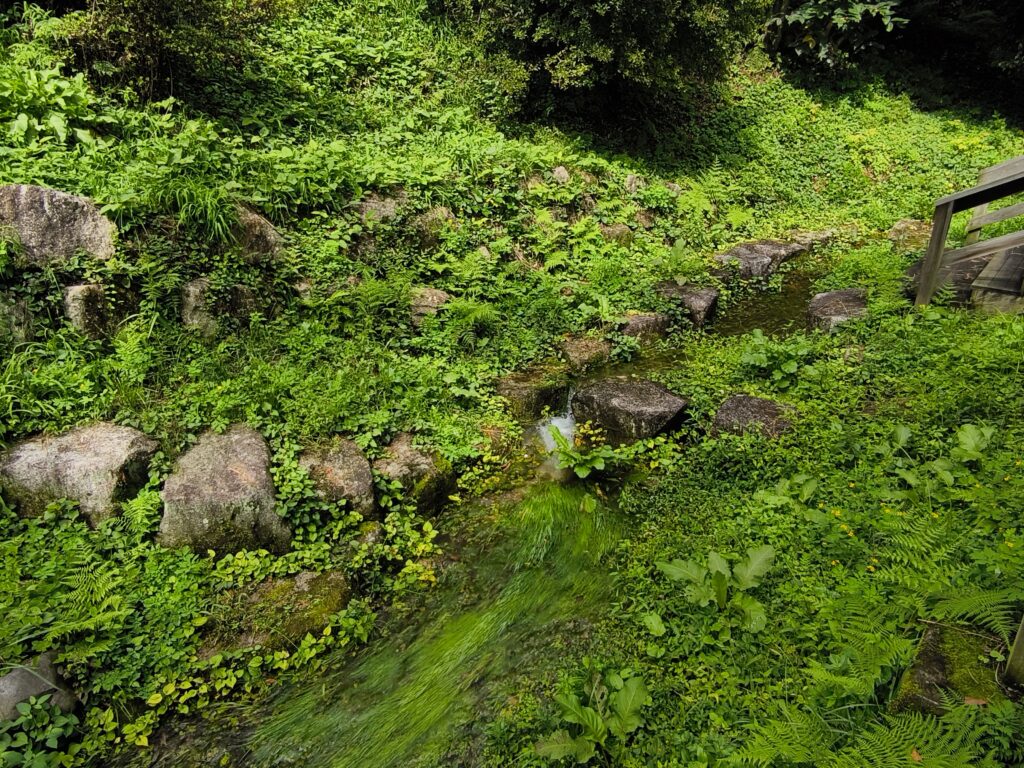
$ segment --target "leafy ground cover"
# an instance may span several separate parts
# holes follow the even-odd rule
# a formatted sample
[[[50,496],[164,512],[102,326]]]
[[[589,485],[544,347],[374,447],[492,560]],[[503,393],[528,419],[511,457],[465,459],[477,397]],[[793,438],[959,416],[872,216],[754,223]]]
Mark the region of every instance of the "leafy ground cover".
[[[99,93],[65,63],[71,19],[51,19],[33,6],[6,12],[0,57],[0,181],[42,184],[93,197],[120,226],[120,249],[113,261],[15,272],[9,253],[0,254],[0,281],[45,321],[36,342],[1,350],[0,442],[101,418],[139,427],[162,444],[152,480],[117,520],[91,532],[66,505],[28,521],[3,506],[0,660],[11,665],[54,647],[86,702],[76,725],[33,711],[0,734],[10,765],[95,763],[124,746],[145,748],[160,721],[258,694],[285,672],[322,665],[325,651],[366,641],[378,610],[430,585],[439,521],[428,522],[393,493],[381,540],[367,541],[357,515],[318,508],[294,459],[300,447],[341,432],[375,456],[397,431],[413,430],[465,475],[463,496],[497,485],[521,428],[494,392],[499,375],[556,354],[567,332],[608,336],[620,361],[637,351],[613,327],[626,310],[667,310],[652,288],[663,279],[706,280],[712,252],[745,239],[827,228],[840,233],[814,264],[821,288],[867,287],[872,317],[835,337],[727,338],[679,332],[680,364],[657,375],[693,401],[698,426],[737,389],[772,395],[796,406],[796,428],[777,443],[685,433],[640,454],[647,476],[627,486],[620,501],[631,522],[627,541],[607,563],[616,573],[617,602],[599,622],[589,661],[571,659],[534,673],[473,737],[473,759],[496,765],[545,763],[535,744],[558,732],[581,738],[571,702],[649,690],[641,724],[627,730],[603,704],[593,710],[620,735],[593,741],[593,759],[625,765],[709,765],[738,754],[769,765],[779,744],[794,744],[789,763],[844,765],[860,733],[881,741],[900,727],[919,753],[946,731],[979,736],[961,748],[1019,762],[1019,707],[1003,705],[930,724],[878,719],[926,621],[973,621],[1005,645],[1012,593],[995,602],[972,594],[1020,582],[1021,321],[947,310],[909,311],[900,278],[913,257],[883,236],[899,218],[926,218],[934,198],[973,180],[979,169],[1024,151],[1024,137],[997,116],[917,109],[908,97],[871,82],[844,92],[802,91],[753,53],[738,62],[708,108],[661,130],[656,151],[629,154],[593,136],[508,119],[515,91],[508,74],[413,1],[316,2],[261,34],[260,56],[195,96],[203,111],[174,100],[145,105],[131,93]],[[160,514],[159,486],[175,458],[202,430],[248,421],[271,441],[280,510],[300,531],[294,551],[278,559],[259,551],[220,557],[160,549],[151,539]],[[202,628],[218,594],[269,576],[342,567],[360,584],[362,597],[294,649],[202,657]],[[761,545],[774,548],[775,563],[751,594],[767,616],[762,630],[692,599],[654,563],[740,556]],[[181,329],[176,298],[183,283],[202,275],[225,300],[238,282],[254,287],[265,300],[209,342]],[[110,341],[89,341],[60,324],[62,287],[84,277],[104,283],[126,320]],[[288,239],[285,255],[270,265],[246,265],[228,235],[238,201],[271,217]],[[457,298],[417,328],[409,315],[409,292],[422,284],[442,289]],[[399,202],[395,218],[366,220],[356,205],[370,193]],[[422,217],[442,205],[452,214],[435,230]],[[627,225],[630,238],[606,240],[601,226]]]

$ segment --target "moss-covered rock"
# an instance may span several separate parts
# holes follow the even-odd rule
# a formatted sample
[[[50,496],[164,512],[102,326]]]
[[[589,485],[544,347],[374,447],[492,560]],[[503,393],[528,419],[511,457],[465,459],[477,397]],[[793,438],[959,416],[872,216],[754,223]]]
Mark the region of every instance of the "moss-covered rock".
[[[921,639],[913,664],[905,672],[890,707],[894,711],[919,711],[939,715],[944,711],[944,701],[951,699],[976,706],[1004,701],[1005,697],[997,681],[995,667],[988,662],[989,652],[1000,646],[998,641],[970,630],[947,626],[930,626]]]
[[[351,589],[346,575],[337,570],[322,573],[302,572],[293,577],[269,579],[258,584],[227,591],[212,612],[203,653],[206,657],[220,651],[236,650],[258,646],[274,650],[296,647],[308,633],[317,637],[330,623],[332,616],[346,607],[351,597]]]
[[[560,367],[549,366],[532,368],[528,370],[511,374],[499,380],[496,387],[498,395],[505,399],[516,416],[525,419],[538,419],[546,408],[554,409],[566,404],[569,391],[569,381],[564,369]]]

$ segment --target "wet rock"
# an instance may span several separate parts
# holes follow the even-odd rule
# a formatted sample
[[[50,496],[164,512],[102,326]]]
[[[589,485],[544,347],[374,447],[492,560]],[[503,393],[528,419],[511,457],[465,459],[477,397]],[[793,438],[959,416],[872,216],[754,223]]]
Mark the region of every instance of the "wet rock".
[[[572,405],[573,414],[578,422],[593,422],[607,431],[609,438],[615,441],[628,441],[648,438],[678,426],[684,417],[688,402],[661,385],[648,380],[617,377],[597,381],[583,387],[574,394]]]
[[[204,337],[211,337],[216,334],[218,324],[208,305],[211,285],[207,278],[201,278],[185,283],[181,288],[181,319],[184,326],[197,332]]]
[[[972,300],[973,284],[994,256],[990,254],[969,259],[956,264],[949,270],[940,284],[940,289],[947,288],[951,290],[953,294],[951,303],[956,306],[969,306]],[[904,289],[904,295],[911,300],[915,299],[918,290],[923,259],[910,266],[905,273],[906,281]]]
[[[72,712],[78,704],[77,698],[60,678],[54,666],[54,653],[48,652],[39,656],[34,665],[16,667],[0,677],[0,722],[19,718],[17,705],[33,697],[50,696],[49,702],[64,712]]]
[[[628,313],[620,326],[620,331],[623,335],[635,338],[641,343],[650,343],[665,336],[671,322],[667,315],[660,313]]]
[[[236,238],[246,259],[251,263],[275,257],[280,253],[284,246],[284,239],[271,222],[259,214],[241,205],[238,209],[238,219],[235,231]]]
[[[626,177],[624,186],[628,195],[635,195],[643,185],[642,179],[638,176],[634,174],[630,174]]]
[[[633,241],[634,235],[629,226],[623,223],[618,223],[610,225],[602,224],[598,225],[602,235],[607,241],[612,242],[625,247],[630,245]]]
[[[673,281],[666,281],[659,284],[656,289],[658,294],[664,299],[681,305],[690,321],[695,328],[701,328],[713,318],[720,292],[714,287],[689,285],[680,285]]]
[[[365,520],[377,516],[373,479],[369,462],[359,447],[351,440],[338,438],[326,446],[305,451],[300,457],[299,464],[310,476],[320,497],[330,503],[347,502],[350,508],[362,515]]]
[[[421,326],[426,317],[436,315],[440,308],[452,298],[450,294],[442,290],[429,287],[414,287],[411,292],[411,312],[413,326],[417,328]]]
[[[725,433],[740,434],[750,431],[759,431],[769,437],[775,438],[791,428],[790,416],[794,413],[794,408],[770,400],[741,394],[730,397],[721,405],[714,418],[712,430],[714,434]]]
[[[564,406],[568,398],[569,384],[568,379],[563,371],[555,369],[533,369],[506,376],[499,380],[496,387],[498,395],[505,399],[516,416],[523,419],[535,419],[540,417],[546,409],[554,410]]]
[[[949,698],[969,705],[980,706],[1005,701],[1005,696],[996,680],[996,671],[980,659],[990,658],[990,652],[999,649],[999,642],[979,635],[972,630],[959,631],[955,626],[941,626],[931,625],[925,632],[918,646],[913,663],[904,673],[890,707],[894,712],[917,711],[937,715],[945,713],[944,701]]]
[[[345,574],[339,571],[318,572],[306,571],[291,577],[269,579],[258,584],[230,590],[222,595],[211,612],[206,639],[200,655],[208,657],[219,651],[230,651],[256,647],[272,650],[294,649],[308,634],[319,637],[334,615],[346,607],[351,597],[351,587]]]
[[[586,336],[575,336],[567,339],[562,342],[561,348],[563,356],[573,371],[578,372],[607,363],[611,356],[612,346],[610,342],[604,339]]]
[[[83,335],[93,339],[101,339],[110,332],[110,322],[104,288],[101,284],[86,284],[67,287],[64,292],[64,306],[65,314],[70,324]]]
[[[808,319],[810,328],[831,332],[842,324],[867,316],[867,305],[866,294],[863,289],[846,289],[818,294],[811,300],[808,311]]]
[[[568,184],[571,179],[571,175],[568,169],[564,166],[559,166],[552,170],[552,177],[558,184],[563,185]]]
[[[427,511],[442,503],[449,489],[451,481],[451,468],[447,461],[435,454],[429,454],[415,447],[413,441],[413,435],[401,432],[384,451],[384,455],[373,462],[373,469],[379,474],[402,485],[406,498],[415,503],[420,511]]]
[[[115,227],[92,202],[85,198],[46,188],[28,185],[8,185],[0,187],[0,232],[10,232],[19,245],[18,262],[36,266],[59,266],[81,252],[103,260],[111,258],[115,252]]]
[[[39,516],[48,504],[65,498],[78,502],[81,511],[93,527],[116,514],[118,503],[133,497],[147,480],[150,462],[158,447],[156,442],[133,428],[102,422],[77,428],[61,435],[32,438],[17,444],[0,460],[0,485],[7,499],[14,502],[22,516]]]
[[[450,209],[444,206],[437,206],[417,216],[414,222],[414,227],[417,233],[421,247],[425,249],[435,248],[440,243],[442,236],[446,230],[454,226],[456,222],[456,218]]]
[[[356,208],[364,225],[371,225],[375,223],[382,223],[386,224],[394,222],[399,216],[407,201],[407,197],[403,194],[399,194],[392,196],[385,196],[375,193],[369,193],[361,202],[357,204]]]
[[[269,470],[270,460],[269,450],[261,435],[248,425],[235,424],[222,434],[207,432],[178,461],[163,490],[164,510],[158,537],[159,544],[171,548],[187,546],[199,552],[212,549],[220,553],[263,548],[279,555],[289,549],[292,535],[288,526],[275,510],[275,491]]]
[[[806,241],[798,242],[787,242],[779,240],[763,240],[739,245],[725,252],[715,255],[714,260],[724,267],[737,270],[738,275],[741,279],[762,278],[769,276],[775,272],[781,264],[808,251],[811,247]]]
[[[9,343],[18,344],[32,340],[34,335],[32,318],[28,303],[23,299],[16,298],[0,292],[0,345]]]
[[[923,250],[929,242],[931,234],[931,222],[911,219],[904,219],[899,221],[888,231],[887,236],[897,251],[905,253]]]

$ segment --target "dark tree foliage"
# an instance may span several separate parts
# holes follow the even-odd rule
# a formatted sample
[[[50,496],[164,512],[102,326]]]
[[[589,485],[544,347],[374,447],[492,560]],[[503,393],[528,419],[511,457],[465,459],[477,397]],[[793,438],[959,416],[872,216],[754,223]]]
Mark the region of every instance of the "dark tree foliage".
[[[78,56],[93,77],[111,85],[139,87],[147,96],[159,96],[204,80],[219,71],[239,65],[259,29],[284,12],[292,0],[92,0],[72,37]]]
[[[841,68],[863,59],[865,54],[883,47],[906,50],[956,70],[1013,75],[1024,74],[1024,3],[1019,0],[775,0],[772,18],[768,25],[766,39],[769,50],[780,59],[826,69]]]
[[[730,59],[766,19],[769,0],[440,0],[450,13],[472,22],[493,48],[508,53],[527,66],[535,81],[542,80],[558,91],[590,89],[618,82],[653,89],[685,83],[707,82],[719,76]]]

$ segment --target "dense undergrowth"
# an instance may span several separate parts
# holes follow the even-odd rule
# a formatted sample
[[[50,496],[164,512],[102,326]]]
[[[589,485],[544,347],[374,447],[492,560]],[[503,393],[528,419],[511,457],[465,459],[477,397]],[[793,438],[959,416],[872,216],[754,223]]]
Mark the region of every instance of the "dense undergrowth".
[[[162,444],[151,482],[117,519],[92,532],[66,504],[35,520],[21,520],[1,503],[0,662],[13,665],[52,647],[86,701],[78,723],[32,724],[42,708],[3,733],[33,734],[9,765],[98,762],[127,744],[145,747],[162,717],[201,713],[212,701],[257,695],[288,669],[320,665],[325,650],[366,640],[378,609],[430,584],[436,529],[391,490],[384,538],[367,542],[356,514],[318,507],[294,459],[298,449],[341,432],[375,456],[397,431],[410,429],[467,475],[464,495],[494,485],[522,429],[493,391],[499,375],[557,354],[557,342],[569,332],[610,337],[620,360],[636,351],[613,327],[626,310],[667,310],[652,288],[664,278],[708,279],[709,254],[736,241],[800,230],[836,229],[837,239],[815,258],[822,288],[862,285],[870,291],[872,317],[837,337],[721,338],[679,331],[687,363],[659,375],[693,401],[699,424],[735,389],[777,395],[798,408],[797,428],[778,443],[683,434],[642,457],[650,476],[627,487],[622,500],[634,529],[613,559],[620,599],[599,625],[590,661],[565,660],[529,681],[475,738],[472,755],[489,765],[542,764],[533,744],[559,728],[555,687],[583,689],[585,676],[627,666],[645,681],[653,702],[615,754],[622,765],[711,765],[736,753],[766,765],[781,743],[794,745],[787,764],[846,765],[852,738],[886,724],[878,718],[926,620],[977,620],[1005,648],[1008,612],[1020,593],[1004,596],[997,622],[985,601],[941,602],[1021,582],[1022,322],[945,310],[912,311],[901,293],[901,274],[914,257],[882,236],[899,218],[926,218],[935,197],[971,182],[980,168],[1024,152],[1024,137],[995,116],[917,110],[907,97],[874,83],[837,93],[794,88],[756,52],[739,61],[703,110],[660,128],[658,148],[641,156],[614,152],[592,137],[513,121],[515,80],[415,1],[315,2],[260,34],[257,57],[184,101],[144,104],[133,92],[99,92],[67,65],[68,19],[50,19],[33,6],[8,12],[0,37],[0,181],[47,185],[94,198],[120,226],[119,253],[112,261],[16,272],[0,252],[0,281],[46,322],[36,341],[0,349],[0,443],[102,417],[138,427]],[[271,441],[279,509],[299,530],[293,553],[210,556],[161,549],[151,541],[161,508],[157,489],[174,459],[202,430],[248,421]],[[342,567],[360,586],[361,598],[294,649],[201,657],[202,626],[219,592],[266,576]],[[755,593],[769,617],[763,632],[743,632],[710,608],[693,606],[653,563],[678,557],[704,562],[710,549],[737,556],[764,543],[776,549],[776,564]],[[203,275],[227,302],[233,284],[252,285],[262,298],[258,311],[229,320],[213,342],[181,329],[176,301],[182,283]],[[1020,711],[1007,703],[928,727],[900,721],[907,739],[981,728],[971,756],[992,749],[1002,762],[1020,761]],[[84,277],[103,282],[124,321],[110,341],[89,341],[61,324],[61,288]],[[239,201],[267,214],[287,236],[286,254],[268,266],[245,264],[229,234]],[[418,284],[441,288],[457,298],[418,329],[409,318],[409,290]],[[355,205],[371,192],[402,202],[394,220],[365,221]],[[454,218],[426,242],[416,218],[440,205]],[[600,225],[630,227],[630,243],[605,240]],[[571,170],[568,184],[553,178],[557,165]]]

